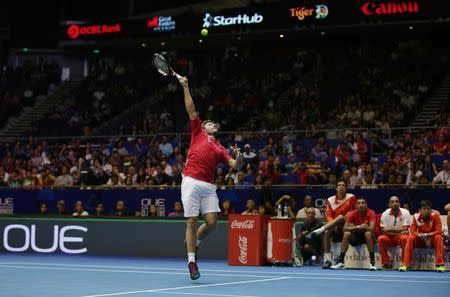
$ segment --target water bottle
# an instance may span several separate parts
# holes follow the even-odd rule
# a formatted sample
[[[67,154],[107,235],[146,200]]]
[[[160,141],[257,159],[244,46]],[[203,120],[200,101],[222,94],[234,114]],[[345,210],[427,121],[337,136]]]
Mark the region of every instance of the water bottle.
[[[283,210],[284,217],[283,215],[284,218],[288,218],[289,217],[288,212],[288,207],[285,203]]]
[[[282,218],[282,207],[280,203],[277,208],[277,218]]]

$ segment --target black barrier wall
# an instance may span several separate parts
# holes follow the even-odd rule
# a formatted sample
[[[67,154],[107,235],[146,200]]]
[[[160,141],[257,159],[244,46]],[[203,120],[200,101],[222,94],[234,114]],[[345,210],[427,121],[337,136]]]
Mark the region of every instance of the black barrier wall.
[[[54,253],[100,255],[149,257],[158,258],[186,258],[186,253],[184,245],[185,227],[185,220],[159,220],[151,221],[147,220],[107,219],[74,219],[70,218],[64,219],[54,218],[11,218],[5,217],[0,219],[0,252],[31,253]],[[217,230],[203,241],[199,250],[199,257],[203,259],[226,259],[227,255],[228,221],[222,221],[217,224]]]

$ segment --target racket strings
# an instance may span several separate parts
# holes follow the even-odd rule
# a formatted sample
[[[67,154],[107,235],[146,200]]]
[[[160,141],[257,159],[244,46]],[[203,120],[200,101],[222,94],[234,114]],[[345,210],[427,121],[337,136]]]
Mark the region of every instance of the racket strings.
[[[153,61],[154,65],[158,72],[162,74],[163,75],[168,75],[170,74],[170,70],[164,58],[158,55],[155,55]]]

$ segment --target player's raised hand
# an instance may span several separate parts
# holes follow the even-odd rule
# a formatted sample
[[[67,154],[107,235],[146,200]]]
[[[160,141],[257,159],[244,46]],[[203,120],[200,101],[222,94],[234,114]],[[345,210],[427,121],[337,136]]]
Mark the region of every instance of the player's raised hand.
[[[237,145],[236,143],[235,145],[230,147],[234,155],[235,153],[236,157],[240,152],[240,149]]]
[[[188,79],[186,77],[182,76],[177,76],[179,83],[184,87],[188,87]]]

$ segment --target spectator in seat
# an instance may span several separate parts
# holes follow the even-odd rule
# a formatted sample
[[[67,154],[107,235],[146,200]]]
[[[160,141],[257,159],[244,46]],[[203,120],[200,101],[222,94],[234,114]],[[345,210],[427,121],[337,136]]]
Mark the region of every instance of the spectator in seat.
[[[296,160],[296,155],[294,153],[290,153],[288,157],[288,162],[285,166],[286,171],[290,174],[298,165],[298,162]]]
[[[100,202],[99,201],[96,205],[95,212],[96,210],[96,216],[104,216],[105,214],[104,208],[104,204]]]
[[[161,165],[157,165],[156,168],[156,174],[153,178],[154,181],[156,185],[165,186],[169,185],[170,183],[170,178],[163,170]]]
[[[231,201],[228,199],[227,199],[223,201],[221,207],[221,217],[228,217],[230,213],[231,214],[234,214],[235,212],[231,205]]]
[[[153,217],[157,217],[158,215],[157,207],[153,204],[150,204],[149,207],[148,216]]]
[[[262,188],[264,186],[264,182],[263,177],[261,174],[256,174],[254,178],[253,187],[254,189],[258,189],[258,190]]]
[[[48,213],[48,209],[47,204],[42,202],[41,204],[40,202],[39,209],[39,214],[42,215],[47,215]]]
[[[295,219],[296,215],[296,202],[294,197],[288,195],[284,195],[278,199],[275,203],[275,209],[281,204],[284,209],[285,204],[286,206],[287,204],[288,212],[288,217],[291,219]]]
[[[246,209],[243,213],[242,211],[242,215],[245,215],[258,214],[258,209],[254,208],[256,207],[255,201],[252,199],[248,199],[246,202]]]
[[[252,151],[251,150],[251,145],[249,144],[245,144],[244,146],[244,150],[243,154],[244,162],[245,164],[249,163],[253,163],[255,159],[258,156]]]
[[[370,260],[369,270],[377,270],[375,266],[374,245],[374,232],[376,220],[375,212],[367,207],[367,201],[361,197],[357,199],[357,204],[356,209],[348,213],[344,227],[344,233],[341,245],[341,252],[339,258],[338,263],[332,266],[331,269],[341,269],[345,268],[344,262],[346,253],[349,245],[356,246],[365,243],[369,252]]]
[[[322,225],[315,216],[317,210],[311,207],[309,208],[305,208],[306,217],[304,218],[306,219],[300,230],[300,234],[297,238],[297,245],[300,250],[302,255],[303,261],[308,261],[314,255],[318,260],[321,253],[321,244],[322,238],[319,236],[312,238],[306,236],[312,232],[312,231],[317,229],[321,227]]]
[[[404,254],[402,264],[398,270],[402,272],[409,270],[411,266],[414,248],[421,247],[428,247],[426,248],[434,247],[435,253],[436,272],[445,272],[444,259],[444,244],[442,234],[442,224],[439,212],[432,210],[432,203],[428,200],[422,200],[420,203],[420,207],[419,212],[414,214],[412,220],[410,230],[410,234],[407,241]]]
[[[411,219],[410,212],[405,209],[400,207],[400,201],[398,197],[392,196],[389,200],[389,208],[382,213],[380,226],[382,234],[378,238],[378,244],[381,256],[381,260],[383,269],[392,269],[392,265],[387,251],[388,247],[395,246],[400,246],[402,253],[402,258],[405,254],[405,248],[409,233],[409,227]]]
[[[307,210],[311,209],[314,210],[315,213],[314,218],[318,219],[322,219],[323,217],[319,209],[314,207],[314,203],[313,199],[311,195],[306,195],[304,198],[304,208],[300,209],[297,213],[296,218],[299,219],[306,219],[307,217]]]
[[[364,179],[363,177],[362,182],[361,189],[377,189],[377,185],[375,181],[375,178],[373,177],[373,173],[366,173]]]
[[[242,189],[251,187],[250,186],[250,183],[246,181],[245,180],[245,173],[242,171],[238,171],[236,175],[236,180],[235,185],[239,186],[238,188]]]
[[[445,138],[447,138],[442,134],[441,133],[438,137],[438,140],[433,144],[433,148],[436,154],[440,155],[444,155],[446,152],[449,145],[449,143],[447,143]]]
[[[444,188],[445,187],[450,188],[450,162],[449,160],[445,160],[442,162],[443,170],[441,171],[433,178],[432,183],[432,184],[434,188],[436,184],[442,184]]]
[[[59,200],[57,203],[57,215],[67,215],[68,213],[65,206],[65,201],[63,200]]]
[[[167,215],[170,217],[184,217],[184,214],[182,205],[181,201],[175,201],[173,205],[173,211]]]
[[[159,149],[164,156],[168,157],[172,155],[173,151],[173,147],[172,145],[168,140],[167,136],[163,136],[159,145]]]
[[[123,200],[119,200],[116,203],[115,211],[116,210],[113,214],[115,216],[120,216],[120,217],[124,216],[128,216],[132,215],[130,214],[126,211],[125,204]]]
[[[73,216],[88,216],[89,214],[88,212],[84,210],[83,204],[82,201],[76,201],[75,206],[75,213],[74,211]]]

